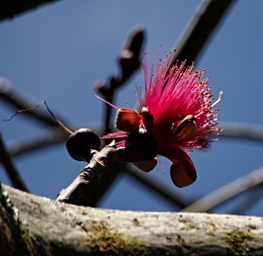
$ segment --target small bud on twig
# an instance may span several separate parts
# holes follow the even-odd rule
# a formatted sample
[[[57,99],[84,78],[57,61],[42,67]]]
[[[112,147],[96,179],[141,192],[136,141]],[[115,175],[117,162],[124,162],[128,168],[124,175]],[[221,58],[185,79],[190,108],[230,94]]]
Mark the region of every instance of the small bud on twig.
[[[86,128],[82,128],[77,130],[71,135],[69,137],[66,144],[67,150],[71,157],[76,160],[89,162],[91,158],[92,154],[91,153],[91,149],[98,150],[99,150],[101,142],[99,137],[95,132],[90,129]]]

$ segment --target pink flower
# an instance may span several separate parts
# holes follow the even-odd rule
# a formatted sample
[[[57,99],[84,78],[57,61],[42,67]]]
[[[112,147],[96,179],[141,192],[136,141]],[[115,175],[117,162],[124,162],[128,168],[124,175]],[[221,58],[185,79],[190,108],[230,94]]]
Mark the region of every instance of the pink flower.
[[[174,184],[180,187],[186,186],[192,184],[196,179],[196,173],[195,168],[189,156],[189,151],[196,148],[199,149],[207,148],[209,143],[215,135],[218,135],[220,131],[217,127],[217,111],[213,108],[221,100],[222,92],[216,102],[212,103],[213,97],[207,79],[201,80],[205,71],[195,71],[193,65],[187,67],[184,62],[169,69],[170,56],[168,56],[158,64],[155,71],[152,64],[149,77],[147,71],[147,63],[145,59],[144,66],[145,91],[144,97],[138,93],[140,108],[138,112],[134,110],[119,108],[113,105],[112,106],[118,109],[116,120],[116,127],[122,131],[106,135],[102,138],[117,138],[121,139],[117,144],[118,147],[125,146],[130,134],[136,131],[139,133],[150,133],[156,142],[157,146],[157,154],[161,155],[169,159],[172,163],[170,171],[172,180]],[[150,171],[157,164],[157,158],[139,161],[133,163],[138,167],[145,171]]]

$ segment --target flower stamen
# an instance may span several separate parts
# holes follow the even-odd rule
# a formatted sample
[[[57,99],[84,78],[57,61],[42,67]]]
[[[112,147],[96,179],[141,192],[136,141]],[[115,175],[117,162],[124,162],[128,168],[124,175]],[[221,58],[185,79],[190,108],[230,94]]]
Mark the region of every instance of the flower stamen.
[[[219,94],[218,98],[212,105],[211,103],[211,108],[215,107],[221,100],[223,95],[223,91],[220,91]]]

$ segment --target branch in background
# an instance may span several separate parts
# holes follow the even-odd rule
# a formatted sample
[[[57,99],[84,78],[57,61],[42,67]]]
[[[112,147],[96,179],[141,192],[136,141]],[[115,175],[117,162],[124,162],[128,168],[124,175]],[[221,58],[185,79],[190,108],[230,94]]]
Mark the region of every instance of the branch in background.
[[[243,139],[252,140],[254,141],[263,142],[263,126],[257,125],[245,124],[228,122],[224,122],[221,126],[223,129],[222,136],[226,137],[224,138]]]
[[[160,199],[164,200],[170,204],[173,208],[177,208],[181,209],[187,207],[191,202],[188,200],[183,199],[179,194],[174,192],[168,191],[168,189],[164,187],[161,183],[154,179],[150,178],[148,178],[144,175],[143,175],[129,166],[127,166],[124,170],[124,172],[128,174],[128,176],[135,180],[138,183],[144,186],[151,192],[157,195]],[[193,201],[193,199],[190,200]]]
[[[205,212],[209,211],[232,198],[249,189],[252,188],[256,187],[260,185],[261,186],[263,182],[263,168],[262,168],[255,170],[248,174],[248,175],[241,177],[237,179],[233,182],[228,184],[209,194],[185,208],[183,210],[187,212]]]
[[[14,157],[32,153],[33,152],[45,149],[52,146],[62,143],[68,138],[68,134],[67,134],[60,128],[50,128],[48,134],[42,136],[38,136],[37,138],[28,139],[26,142],[12,145],[9,149],[10,154]]]
[[[19,173],[15,167],[10,155],[7,150],[4,143],[1,134],[0,136],[0,161],[5,169],[8,176],[12,183],[15,188],[28,192],[29,191],[26,186],[22,178]]]
[[[195,15],[192,19],[190,23],[184,32],[182,37],[179,42],[176,46],[176,51],[172,60],[171,61],[171,65],[175,65],[177,60],[186,60],[187,64],[191,65],[193,61],[195,61],[203,50],[208,42],[212,34],[215,30],[218,25],[222,20],[224,16],[230,8],[231,5],[237,1],[235,0],[204,0],[199,7]]]
[[[2,20],[14,18],[16,16],[28,11],[32,11],[32,9],[35,9],[45,4],[46,4],[54,2],[58,2],[58,0],[37,0],[39,1],[29,0],[24,1],[18,0],[8,0],[10,1],[5,1],[4,4],[1,5],[0,12],[0,21]]]
[[[248,209],[249,210],[251,209],[262,199],[262,195],[263,189],[262,184],[259,185],[247,190],[246,196],[244,200],[236,206],[232,208],[232,209],[228,211],[230,215],[231,214],[235,214],[237,215],[246,214]]]

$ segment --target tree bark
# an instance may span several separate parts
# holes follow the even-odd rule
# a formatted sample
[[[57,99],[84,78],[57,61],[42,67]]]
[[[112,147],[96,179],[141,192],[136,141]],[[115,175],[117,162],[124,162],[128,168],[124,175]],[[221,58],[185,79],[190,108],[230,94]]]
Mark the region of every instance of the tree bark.
[[[0,255],[132,255],[252,255],[263,255],[263,223],[262,218],[258,217],[226,215],[195,213],[151,212],[139,212],[99,209],[78,206],[57,202],[46,198],[40,197],[2,185],[1,189],[0,220]]]

